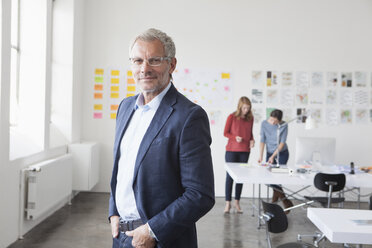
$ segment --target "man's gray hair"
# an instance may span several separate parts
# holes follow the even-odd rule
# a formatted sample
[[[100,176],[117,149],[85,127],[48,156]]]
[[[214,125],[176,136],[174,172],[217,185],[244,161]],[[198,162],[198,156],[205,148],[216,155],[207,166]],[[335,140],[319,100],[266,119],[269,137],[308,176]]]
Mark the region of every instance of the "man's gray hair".
[[[130,52],[129,50],[130,53],[132,49],[137,40],[140,40],[148,42],[150,41],[159,40],[163,45],[166,57],[174,58],[176,52],[175,45],[171,37],[170,37],[165,33],[159,30],[154,28],[150,28],[141,34],[136,37],[130,47]]]

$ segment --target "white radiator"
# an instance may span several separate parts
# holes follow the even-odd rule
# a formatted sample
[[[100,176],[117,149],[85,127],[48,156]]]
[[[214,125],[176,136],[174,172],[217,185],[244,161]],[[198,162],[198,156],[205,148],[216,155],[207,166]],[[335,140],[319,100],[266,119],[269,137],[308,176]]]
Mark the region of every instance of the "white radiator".
[[[53,208],[71,196],[72,190],[72,159],[71,155],[65,155],[60,157],[42,162],[31,166],[22,170],[22,175],[25,179],[25,185],[24,189],[26,194],[25,201],[26,218],[29,220],[34,220],[44,215]]]

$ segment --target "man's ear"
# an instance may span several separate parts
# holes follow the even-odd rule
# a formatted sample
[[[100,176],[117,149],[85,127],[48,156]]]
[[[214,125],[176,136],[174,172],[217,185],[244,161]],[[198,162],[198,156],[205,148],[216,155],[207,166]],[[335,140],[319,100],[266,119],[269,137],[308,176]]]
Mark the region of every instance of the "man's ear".
[[[174,71],[176,67],[177,61],[177,59],[176,58],[172,58],[170,64],[169,74],[172,74]]]

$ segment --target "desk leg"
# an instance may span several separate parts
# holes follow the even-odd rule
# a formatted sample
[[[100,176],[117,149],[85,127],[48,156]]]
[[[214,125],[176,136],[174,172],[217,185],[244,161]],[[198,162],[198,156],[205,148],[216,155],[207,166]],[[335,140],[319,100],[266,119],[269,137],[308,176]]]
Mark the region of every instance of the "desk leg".
[[[255,200],[256,202],[255,197],[255,184],[252,185],[253,187],[252,197],[253,196],[252,202],[253,200],[252,207],[252,217],[254,217],[255,213],[254,215],[255,209]]]
[[[258,184],[258,227],[256,228],[260,229],[261,225],[260,217],[261,213],[261,184]]]
[[[360,187],[357,188],[358,194],[358,203],[357,203],[358,205],[358,209],[360,209],[360,195],[361,197],[360,191]]]

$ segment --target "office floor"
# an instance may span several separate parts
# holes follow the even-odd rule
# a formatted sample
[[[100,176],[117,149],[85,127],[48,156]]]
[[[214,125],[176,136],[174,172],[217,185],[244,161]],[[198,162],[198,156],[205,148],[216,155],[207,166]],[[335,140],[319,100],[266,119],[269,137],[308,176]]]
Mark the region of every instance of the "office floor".
[[[58,211],[25,235],[23,240],[20,240],[12,244],[9,248],[95,248],[111,247],[111,234],[110,227],[107,221],[107,211],[109,194],[101,193],[80,193],[72,200],[72,205],[64,207]],[[225,202],[223,198],[216,198],[216,204],[212,210],[197,223],[199,248],[263,248],[267,247],[264,228],[257,229],[257,218],[252,216],[251,199],[242,199],[241,203],[244,213],[242,214],[231,213],[226,215],[222,214]],[[297,233],[313,233],[316,229],[312,223],[306,218],[306,210],[299,208],[294,210],[288,215],[289,219],[289,228],[285,233],[272,235],[273,247],[286,242],[296,241]],[[323,242],[323,247],[343,247],[340,244],[336,245],[328,242]],[[344,208],[351,208],[355,207],[355,203],[347,203]],[[362,208],[367,208],[367,204],[362,204]],[[372,247],[366,245],[362,247]]]

